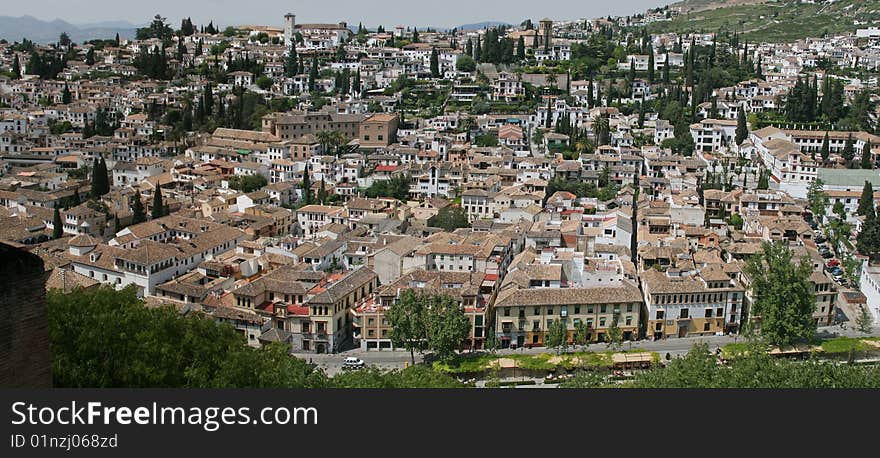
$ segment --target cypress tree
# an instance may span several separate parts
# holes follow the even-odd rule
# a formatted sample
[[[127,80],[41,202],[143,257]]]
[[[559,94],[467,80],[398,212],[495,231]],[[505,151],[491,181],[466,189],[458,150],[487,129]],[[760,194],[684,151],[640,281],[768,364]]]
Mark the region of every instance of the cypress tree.
[[[298,57],[295,46],[291,46],[288,56],[285,62],[285,73],[287,77],[293,77],[297,74],[298,68]]]
[[[545,128],[550,129],[552,124],[551,98],[550,100],[548,97],[547,112],[547,116],[545,122]]]
[[[430,56],[430,68],[431,74],[433,78],[437,78],[440,76],[439,63],[439,58],[438,53],[435,47],[432,47],[432,52]]]
[[[66,105],[71,103],[72,99],[72,95],[66,82],[62,93],[62,103]]]
[[[741,104],[738,110],[737,121],[737,127],[735,133],[735,140],[737,145],[740,145],[747,138],[748,134],[748,130],[745,111]]]
[[[137,193],[133,196],[133,200],[131,204],[132,218],[132,224],[138,224],[146,221],[146,216],[142,200],[140,195],[141,194]]]
[[[318,75],[318,69],[317,58],[313,58],[308,81],[308,85],[310,93],[315,91],[316,86],[316,82]]]
[[[872,156],[870,140],[864,144],[861,157],[861,161],[860,165],[862,169],[870,170],[873,169],[873,163]]]
[[[14,79],[20,79],[21,77],[21,68],[19,58],[17,52],[14,56],[12,67],[12,72],[14,76]]]
[[[477,39],[476,45],[474,51],[474,60],[477,62],[481,62],[482,57],[481,40],[478,36]]]
[[[105,160],[101,156],[99,163],[99,170],[94,175],[96,180],[98,184],[97,188],[98,196],[102,196],[108,193],[110,189],[108,171]]]
[[[303,196],[303,202],[306,206],[312,204],[312,197],[309,166],[307,161],[304,171],[302,183],[301,187]]]
[[[517,59],[521,61],[525,59],[525,46],[524,37],[521,35],[518,40],[517,47]]]
[[[644,127],[645,115],[645,103],[641,102],[639,104],[638,125],[640,129]]]
[[[653,83],[655,75],[655,61],[653,48],[650,44],[647,51],[648,53],[648,61],[647,78],[649,83]]]
[[[151,214],[152,219],[156,219],[165,216],[164,213],[165,207],[163,203],[161,188],[158,184],[154,193]]]
[[[60,214],[59,208],[55,207],[53,214],[53,227],[52,238],[57,239],[61,238],[63,234],[63,225],[62,220]]]
[[[870,182],[866,180],[863,189],[860,199],[857,211],[857,214],[861,216],[866,216],[866,219],[870,219],[874,218],[874,195],[873,188]],[[870,212],[870,218],[869,218],[868,218]]]
[[[827,163],[830,157],[830,141],[828,132],[826,132],[823,141],[821,148],[821,156],[823,163]]]
[[[465,53],[467,55],[473,57],[474,47],[473,48],[473,43],[471,38],[468,38],[468,40],[466,44]]]
[[[662,76],[664,85],[665,84],[669,84],[670,82],[670,71],[669,54],[667,51],[665,54],[665,60],[663,68],[663,74]]]
[[[592,76],[588,79],[587,98],[588,105],[591,109],[594,105],[594,96],[593,83]]]
[[[845,162],[848,167],[854,158],[854,147],[852,139],[852,134],[849,134],[843,150],[841,154]]]
[[[93,161],[92,174],[90,185],[90,195],[92,198],[96,198],[102,195],[101,192],[103,186],[101,182],[101,164],[98,157],[95,157]]]

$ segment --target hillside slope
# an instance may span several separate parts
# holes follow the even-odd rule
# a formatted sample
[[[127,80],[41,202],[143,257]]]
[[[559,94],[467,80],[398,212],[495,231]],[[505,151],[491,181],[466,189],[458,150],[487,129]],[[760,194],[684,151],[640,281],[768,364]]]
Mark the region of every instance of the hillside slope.
[[[813,4],[792,0],[780,0],[757,4],[729,6],[708,10],[687,13],[670,20],[653,23],[648,26],[650,33],[677,32],[704,32],[709,33],[721,30],[740,31],[749,41],[788,42],[807,37],[821,37],[824,33],[833,34],[852,32],[859,28],[880,24],[880,0],[852,0],[818,1]]]

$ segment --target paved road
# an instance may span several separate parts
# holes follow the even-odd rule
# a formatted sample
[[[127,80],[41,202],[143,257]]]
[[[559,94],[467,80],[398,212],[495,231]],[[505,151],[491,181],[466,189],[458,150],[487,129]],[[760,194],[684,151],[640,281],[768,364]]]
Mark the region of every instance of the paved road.
[[[313,362],[325,371],[328,375],[333,376],[341,371],[343,361],[347,357],[356,357],[362,359],[369,366],[374,366],[384,370],[404,368],[411,361],[409,353],[403,350],[376,350],[366,351],[359,349],[355,349],[336,354],[296,354],[297,357]],[[717,336],[674,338],[658,341],[645,340],[634,342],[626,342],[620,348],[624,350],[633,349],[640,349],[657,352],[664,358],[667,352],[673,357],[684,355],[697,343],[704,343],[708,345],[711,351],[731,343],[744,342],[744,337],[733,335]],[[820,338],[832,338],[838,336],[856,337],[865,336],[849,325],[844,329],[839,326],[823,327],[818,330]],[[551,350],[543,348],[538,348],[510,350],[499,350],[497,354],[535,354],[546,353]],[[586,346],[577,346],[568,350],[601,352],[610,350],[607,344],[594,344]],[[424,362],[423,355],[415,354],[416,363]],[[880,327],[875,327],[871,335],[880,336]]]

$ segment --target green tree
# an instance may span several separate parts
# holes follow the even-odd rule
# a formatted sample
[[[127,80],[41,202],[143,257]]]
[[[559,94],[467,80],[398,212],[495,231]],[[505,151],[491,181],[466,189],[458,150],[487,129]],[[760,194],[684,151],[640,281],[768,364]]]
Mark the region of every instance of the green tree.
[[[711,352],[706,344],[697,344],[683,357],[674,359],[664,367],[657,366],[647,371],[639,371],[630,386],[637,388],[792,388],[853,388],[880,387],[880,373],[873,367],[822,361],[814,358],[806,361],[782,359],[769,355],[759,342],[750,342],[747,349],[728,361],[726,365],[718,364],[718,357]]]
[[[458,71],[466,72],[471,73],[476,70],[476,63],[472,57],[468,55],[461,55],[456,62],[456,67]]]
[[[485,341],[484,346],[485,350],[493,354],[495,353],[500,346],[500,343],[498,339],[493,326],[487,328]]]
[[[91,197],[95,199],[108,193],[109,191],[109,180],[106,163],[102,157],[95,157],[93,162],[90,193]]]
[[[71,103],[72,99],[72,95],[67,84],[65,84],[62,94],[62,103],[66,105]]]
[[[745,271],[751,280],[752,293],[754,298],[753,316],[760,316],[760,333],[771,344],[783,346],[812,340],[815,335],[816,327],[812,317],[816,304],[810,277],[813,269],[808,259],[802,259],[796,263],[793,259],[793,253],[787,245],[778,242],[763,244],[762,250],[751,258],[747,264]]]
[[[590,328],[582,321],[579,320],[574,322],[574,328],[573,339],[576,344],[581,345],[586,345],[590,343]]]
[[[312,204],[312,197],[311,180],[309,167],[307,162],[304,169],[302,183],[301,182],[302,200],[304,205],[308,205]]]
[[[866,216],[870,213],[872,214],[871,218],[874,218],[874,193],[872,184],[866,180],[861,194],[857,211],[857,214],[861,216]]]
[[[21,77],[21,68],[20,61],[18,55],[19,54],[15,54],[13,60],[12,67],[11,72],[12,70],[13,78],[16,79],[20,79]]]
[[[152,219],[157,219],[165,216],[164,209],[165,211],[161,189],[161,187],[157,185],[155,191],[153,195],[153,200],[152,204],[151,215]]]
[[[849,134],[847,140],[843,149],[841,155],[844,160],[847,167],[850,166],[855,154],[854,149],[852,134]]]
[[[823,163],[827,163],[830,157],[830,146],[829,133],[826,131],[820,151],[820,155],[822,159]]]
[[[836,201],[832,208],[832,212],[841,220],[845,220],[846,216],[846,212],[844,204],[840,201]]]
[[[873,163],[871,147],[870,141],[864,143],[865,144],[863,148],[861,158],[860,165],[862,169],[870,170],[873,169]]]
[[[459,228],[465,228],[470,227],[466,212],[460,207],[455,207],[449,206],[439,210],[438,214],[428,219],[428,226],[441,228],[446,231],[451,232]]]
[[[261,75],[256,79],[256,84],[260,89],[267,90],[271,88],[273,84],[273,79],[265,75]]]
[[[440,78],[439,60],[439,56],[436,48],[432,48],[432,51],[430,57],[430,71],[433,78]]]
[[[856,246],[858,251],[862,254],[869,257],[872,261],[876,261],[880,256],[880,217],[873,216],[873,212],[866,215],[866,220],[862,228],[857,237],[857,242]]]
[[[254,192],[265,187],[268,183],[267,179],[262,175],[258,174],[256,175],[238,175],[230,177],[228,183],[230,188],[246,193]]]
[[[318,77],[318,67],[317,58],[313,58],[308,80],[308,86],[310,93],[314,93],[316,86],[316,81]]]
[[[429,297],[426,325],[427,331],[427,345],[436,355],[441,360],[448,360],[456,355],[456,351],[461,350],[465,338],[469,335],[470,327],[470,321],[465,315],[462,308],[455,299],[447,295],[435,295]]]
[[[608,341],[608,346],[612,348],[617,348],[622,344],[623,338],[623,334],[622,330],[619,326],[619,313],[614,313],[612,319],[610,326],[606,334]]]
[[[298,74],[299,64],[297,52],[295,46],[291,46],[288,54],[285,60],[285,76],[292,78]]]
[[[53,226],[52,239],[58,239],[63,236],[63,225],[59,209],[58,207],[55,207],[53,213]]]
[[[743,141],[745,141],[748,136],[747,115],[746,117],[745,111],[742,105],[740,105],[738,110],[737,119],[737,125],[735,133],[735,140],[737,145],[741,145]]]
[[[132,224],[138,224],[146,221],[146,215],[141,197],[139,193],[136,193],[132,198],[131,210],[132,212]]]
[[[817,222],[821,222],[823,219],[829,205],[830,199],[823,189],[825,183],[820,179],[816,179],[810,183],[807,193],[807,198],[810,210]]]
[[[558,355],[567,345],[567,333],[565,321],[562,318],[553,320],[551,324],[549,325],[545,335],[544,343],[547,348],[555,350]]]
[[[395,176],[388,180],[380,180],[374,181],[372,185],[366,189],[365,194],[368,198],[392,197],[405,202],[409,196],[409,186],[410,178],[404,175],[402,176]]]
[[[396,302],[385,312],[391,326],[391,341],[395,346],[404,348],[411,353],[411,362],[415,366],[415,351],[421,351],[425,348],[428,336],[427,318],[428,312],[428,301],[424,295],[419,294],[412,290],[404,290]]]

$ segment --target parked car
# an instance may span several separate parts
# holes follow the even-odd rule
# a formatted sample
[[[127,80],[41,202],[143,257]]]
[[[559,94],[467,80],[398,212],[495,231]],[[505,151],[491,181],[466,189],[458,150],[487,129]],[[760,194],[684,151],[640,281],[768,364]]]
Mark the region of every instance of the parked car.
[[[344,361],[342,367],[343,370],[354,370],[363,368],[365,364],[363,360],[355,357],[347,357]]]
[[[817,243],[818,244],[824,244],[826,241],[827,240],[825,236],[821,234],[815,236],[815,240]]]
[[[829,268],[831,268],[840,266],[840,261],[836,259],[831,259],[826,263],[826,267]]]
[[[828,272],[830,273],[834,276],[842,276],[844,272],[843,271],[840,267],[834,267]]]
[[[819,252],[820,256],[825,259],[833,258],[833,253],[832,253],[826,249]]]

